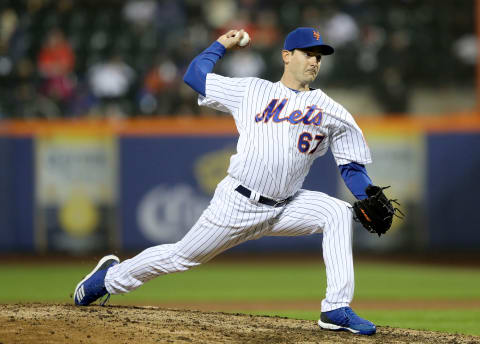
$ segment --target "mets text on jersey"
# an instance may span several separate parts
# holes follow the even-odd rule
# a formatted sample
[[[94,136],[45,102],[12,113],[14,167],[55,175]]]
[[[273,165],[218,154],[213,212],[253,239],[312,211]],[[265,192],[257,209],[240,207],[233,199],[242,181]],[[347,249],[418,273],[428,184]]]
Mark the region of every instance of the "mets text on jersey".
[[[292,124],[297,124],[301,122],[306,125],[322,126],[321,125],[323,114],[323,110],[315,105],[307,106],[307,110],[304,114],[302,110],[294,110],[288,115],[284,117],[280,118],[280,114],[285,106],[289,98],[285,98],[277,105],[279,99],[272,99],[262,113],[256,114],[255,119],[256,123],[262,121],[266,123],[273,117],[272,122],[279,123],[284,121],[288,121]],[[315,114],[314,112],[318,110]]]

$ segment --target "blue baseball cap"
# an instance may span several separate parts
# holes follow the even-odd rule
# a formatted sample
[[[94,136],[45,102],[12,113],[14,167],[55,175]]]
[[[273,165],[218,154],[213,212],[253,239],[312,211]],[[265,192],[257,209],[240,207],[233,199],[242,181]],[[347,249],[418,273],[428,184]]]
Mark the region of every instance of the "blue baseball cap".
[[[319,52],[323,55],[330,55],[334,53],[334,48],[328,45],[324,44],[319,32],[316,29],[308,27],[301,27],[294,30],[288,34],[285,40],[284,47],[285,50],[304,49],[314,47],[318,47]]]

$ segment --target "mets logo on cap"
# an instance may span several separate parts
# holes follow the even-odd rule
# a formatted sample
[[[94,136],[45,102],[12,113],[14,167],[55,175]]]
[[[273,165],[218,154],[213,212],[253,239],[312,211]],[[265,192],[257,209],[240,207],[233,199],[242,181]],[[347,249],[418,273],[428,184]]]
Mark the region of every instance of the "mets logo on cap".
[[[323,43],[322,37],[320,33],[316,28],[306,27],[299,27],[288,34],[285,40],[284,50],[292,51],[295,49],[303,49],[314,48],[323,55],[330,55],[334,53],[334,48],[329,45]]]

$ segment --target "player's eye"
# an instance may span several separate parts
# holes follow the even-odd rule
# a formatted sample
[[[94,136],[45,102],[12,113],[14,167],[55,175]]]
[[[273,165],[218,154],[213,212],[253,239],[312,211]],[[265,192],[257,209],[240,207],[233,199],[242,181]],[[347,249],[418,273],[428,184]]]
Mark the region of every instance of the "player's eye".
[[[321,61],[321,57],[323,57],[319,54],[316,54],[312,52],[304,52],[305,56],[309,58],[313,56],[314,57],[316,57],[317,63]]]

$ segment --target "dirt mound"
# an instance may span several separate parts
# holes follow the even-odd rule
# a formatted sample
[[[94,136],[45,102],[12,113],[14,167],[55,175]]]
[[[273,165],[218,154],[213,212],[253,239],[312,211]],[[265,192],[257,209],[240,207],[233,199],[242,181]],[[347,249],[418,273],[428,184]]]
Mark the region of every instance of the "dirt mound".
[[[112,343],[116,344],[127,343],[145,344],[150,343],[397,343],[480,343],[480,337],[383,327],[379,327],[376,335],[369,337],[340,332],[321,331],[314,322],[276,317],[254,316],[239,314],[170,309],[164,309],[157,307],[105,306],[76,307],[69,304],[4,304],[0,305],[0,344],[27,343]]]

